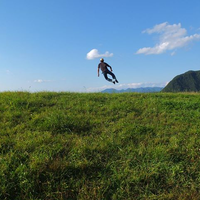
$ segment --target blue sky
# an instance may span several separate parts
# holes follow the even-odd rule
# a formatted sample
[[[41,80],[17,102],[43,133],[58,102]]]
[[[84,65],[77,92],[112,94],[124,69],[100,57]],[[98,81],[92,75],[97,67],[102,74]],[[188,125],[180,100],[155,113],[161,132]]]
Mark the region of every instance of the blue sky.
[[[43,91],[58,91],[91,92],[100,91],[107,88],[114,88],[118,89],[134,87],[163,86],[175,76],[190,70],[200,70],[200,0],[194,0],[83,0],[36,0],[32,1],[22,0],[0,0],[0,91],[28,91],[32,92]],[[97,68],[100,57],[104,57],[105,61],[112,66],[113,70],[120,83],[115,85],[106,81],[103,76],[97,77]]]

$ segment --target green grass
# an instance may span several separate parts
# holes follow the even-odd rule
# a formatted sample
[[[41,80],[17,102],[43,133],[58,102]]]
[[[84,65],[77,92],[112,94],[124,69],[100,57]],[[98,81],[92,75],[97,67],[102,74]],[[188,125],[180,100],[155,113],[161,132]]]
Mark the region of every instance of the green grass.
[[[31,200],[77,199],[105,200],[170,199],[178,200],[200,199],[199,187],[200,183],[200,95],[196,93],[180,93],[176,94],[164,93],[140,94],[135,93],[109,94],[94,93],[89,94],[79,93],[57,93],[43,92],[39,93],[17,92],[5,92],[0,94],[0,199]]]

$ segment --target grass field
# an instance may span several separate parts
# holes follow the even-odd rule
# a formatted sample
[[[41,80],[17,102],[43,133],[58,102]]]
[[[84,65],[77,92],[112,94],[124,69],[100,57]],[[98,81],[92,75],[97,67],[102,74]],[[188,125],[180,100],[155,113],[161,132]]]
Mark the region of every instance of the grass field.
[[[134,93],[112,94],[90,93],[59,93],[43,92],[39,93],[17,92],[2,92],[0,96],[0,199],[19,200],[52,200],[56,199],[101,200],[118,200],[165,199],[184,200],[200,199],[200,94],[196,93],[175,94],[169,93],[154,93],[144,94]]]

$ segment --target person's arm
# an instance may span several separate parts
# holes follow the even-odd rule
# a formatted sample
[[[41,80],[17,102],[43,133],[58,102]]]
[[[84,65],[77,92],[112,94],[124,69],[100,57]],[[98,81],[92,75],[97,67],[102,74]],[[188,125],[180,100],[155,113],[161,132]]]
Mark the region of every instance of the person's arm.
[[[99,76],[99,65],[98,68],[98,72],[97,70],[98,74],[98,78]]]
[[[112,73],[112,67],[111,66],[107,64],[108,68],[109,66]]]

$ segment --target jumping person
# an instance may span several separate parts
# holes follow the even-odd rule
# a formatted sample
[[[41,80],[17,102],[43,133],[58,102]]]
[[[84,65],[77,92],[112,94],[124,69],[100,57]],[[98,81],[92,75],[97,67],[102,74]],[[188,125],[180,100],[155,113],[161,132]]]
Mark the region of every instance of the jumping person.
[[[114,76],[114,73],[112,73],[112,67],[106,63],[105,64],[103,57],[102,59],[101,57],[100,62],[98,66],[98,78],[99,76],[99,70],[101,67],[101,70],[106,80],[115,84],[116,83],[118,83],[118,79],[117,81],[115,74]],[[112,76],[112,79],[108,78],[107,74],[108,76],[108,74]],[[110,67],[110,69],[109,71],[107,67]]]

